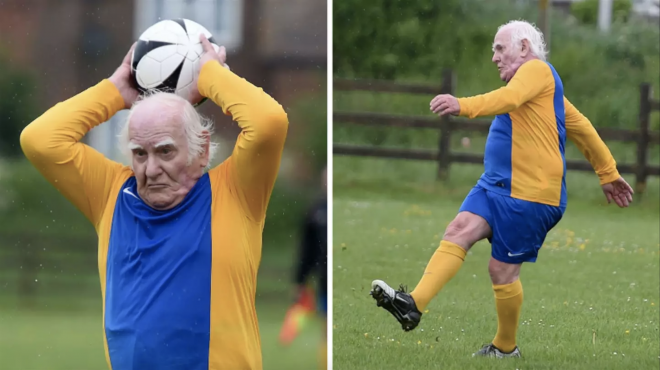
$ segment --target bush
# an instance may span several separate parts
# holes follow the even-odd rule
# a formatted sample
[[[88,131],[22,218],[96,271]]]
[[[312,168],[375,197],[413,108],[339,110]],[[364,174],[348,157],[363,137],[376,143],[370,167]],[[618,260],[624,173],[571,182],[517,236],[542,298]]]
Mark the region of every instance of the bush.
[[[599,4],[599,0],[584,0],[582,1],[578,1],[571,3],[571,14],[577,18],[582,23],[590,25],[596,25],[598,20]],[[612,9],[612,23],[624,23],[628,21],[632,8],[632,0],[613,0]]]
[[[518,1],[494,0],[486,2],[474,0],[451,0],[440,3],[432,0],[415,2],[389,1],[345,0],[334,5],[334,76],[353,78],[371,78],[439,83],[442,69],[452,68],[457,76],[455,95],[464,96],[480,94],[502,86],[492,62],[491,44],[498,26],[512,19],[524,19],[533,22],[537,19],[537,7]],[[660,76],[660,33],[656,26],[645,22],[615,23],[609,34],[603,34],[591,25],[582,25],[554,11],[551,21],[550,53],[549,60],[557,68],[565,86],[566,96],[597,126],[637,129],[639,109],[639,84],[650,81],[657,93]],[[657,114],[650,124],[656,128],[660,126]],[[383,109],[364,105],[362,110]],[[335,101],[344,93],[335,93]],[[617,9],[627,9],[617,2]],[[341,110],[345,107],[337,104],[335,108]],[[377,142],[387,141],[379,136]]]

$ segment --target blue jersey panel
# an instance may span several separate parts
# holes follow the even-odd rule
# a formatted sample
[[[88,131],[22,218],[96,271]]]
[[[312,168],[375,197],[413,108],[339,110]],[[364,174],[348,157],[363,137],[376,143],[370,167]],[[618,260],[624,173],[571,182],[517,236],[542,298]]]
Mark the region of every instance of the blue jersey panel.
[[[105,328],[111,365],[113,370],[172,369],[208,370],[210,319],[211,255],[211,203],[212,197],[209,177],[205,174],[191,190],[182,203],[173,209],[165,211],[156,211],[149,207],[138,197],[135,177],[128,179],[118,195],[112,226],[107,261],[105,312]]]
[[[565,146],[566,142],[565,110],[564,101],[564,90],[562,81],[554,67],[549,63],[547,63],[551,70],[555,81],[555,87],[553,99],[554,110],[556,119],[559,143],[559,149],[562,157],[564,169],[563,168],[562,184],[560,202],[560,207],[566,207],[567,203],[566,172]]]
[[[485,147],[484,158],[484,172],[478,182],[479,185],[487,189],[507,196],[511,194],[512,161],[511,157],[512,149],[512,122],[509,114],[497,115],[491,124]]]

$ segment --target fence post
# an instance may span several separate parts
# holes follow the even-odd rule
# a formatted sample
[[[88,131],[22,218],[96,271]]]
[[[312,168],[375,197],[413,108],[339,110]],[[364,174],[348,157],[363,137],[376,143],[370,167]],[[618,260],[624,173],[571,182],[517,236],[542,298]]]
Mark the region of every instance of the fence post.
[[[640,98],[639,127],[639,132],[637,152],[636,175],[635,192],[640,195],[645,191],[647,174],[647,156],[649,143],[650,139],[649,132],[651,90],[651,86],[647,83],[640,84]]]
[[[451,121],[450,116],[445,116],[440,119],[440,131],[438,157],[438,171],[437,176],[438,180],[447,180],[449,176],[449,172],[451,161]],[[440,89],[440,94],[449,94],[453,95],[454,77],[453,71],[450,69],[443,70],[442,81]]]

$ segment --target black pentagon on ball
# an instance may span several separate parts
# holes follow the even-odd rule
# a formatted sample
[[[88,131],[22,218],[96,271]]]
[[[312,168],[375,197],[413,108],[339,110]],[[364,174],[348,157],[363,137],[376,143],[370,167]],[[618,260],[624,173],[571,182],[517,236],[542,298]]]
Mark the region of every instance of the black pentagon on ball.
[[[181,71],[185,62],[185,57],[183,60],[171,74],[159,85],[150,89],[146,89],[138,84],[136,71],[139,63],[143,57],[151,51],[160,47],[177,44],[159,41],[138,40],[133,53],[131,68],[131,76],[132,82],[137,89],[142,93],[153,89],[166,92],[174,93],[178,82]],[[169,19],[178,24],[187,34],[187,28],[183,19],[177,18],[179,19]],[[210,43],[215,44],[215,40],[212,36],[207,39]],[[205,97],[203,100],[194,105],[198,106],[207,100]]]
[[[133,80],[133,82],[140,92],[148,91],[140,85],[137,80],[136,70],[139,62],[147,53],[157,48],[169,45],[175,45],[175,44],[158,41],[152,41],[138,40],[137,44],[135,48],[131,67],[132,71],[131,75]],[[153,88],[161,91],[174,92],[185,60],[184,59],[168,78],[163,81],[163,83]]]

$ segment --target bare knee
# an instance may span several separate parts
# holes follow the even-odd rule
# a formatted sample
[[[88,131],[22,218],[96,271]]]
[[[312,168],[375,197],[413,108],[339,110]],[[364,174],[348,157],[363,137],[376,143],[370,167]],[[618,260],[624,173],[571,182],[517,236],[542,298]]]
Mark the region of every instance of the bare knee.
[[[445,231],[443,239],[458,245],[467,250],[468,250],[477,242],[490,236],[491,230],[486,220],[479,216],[468,212],[460,212],[457,216],[448,226]]]
[[[510,284],[516,281],[519,277],[521,265],[519,264],[512,264],[501,262],[491,257],[488,268],[489,268],[489,272],[493,285],[503,285]]]

